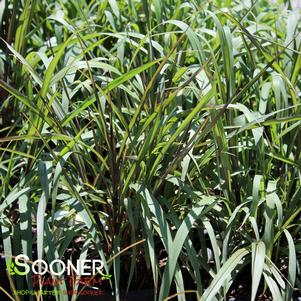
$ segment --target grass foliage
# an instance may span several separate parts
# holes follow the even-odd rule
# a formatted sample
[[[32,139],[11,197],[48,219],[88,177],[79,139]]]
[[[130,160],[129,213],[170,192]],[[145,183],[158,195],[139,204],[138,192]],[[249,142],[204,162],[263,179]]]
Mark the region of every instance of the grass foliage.
[[[1,35],[0,70],[1,123],[0,140],[0,221],[4,253],[7,257],[23,253],[32,258],[35,249],[37,258],[50,260],[64,258],[75,239],[84,238],[80,258],[99,257],[106,261],[106,271],[113,275],[111,282],[116,300],[120,300],[120,291],[134,289],[142,273],[151,275],[156,300],[166,300],[172,292],[181,301],[197,296],[202,301],[225,300],[243,275],[250,275],[249,291],[251,300],[257,300],[259,295],[272,296],[273,300],[291,300],[295,290],[301,288],[300,269],[301,243],[300,230],[301,190],[300,186],[301,146],[300,70],[301,58],[300,14],[293,1],[257,1],[141,0],[106,0],[102,1],[68,0],[3,0],[0,4]],[[33,286],[29,277],[26,282],[12,278],[11,284],[19,288]],[[57,295],[55,300],[66,301],[67,296]]]

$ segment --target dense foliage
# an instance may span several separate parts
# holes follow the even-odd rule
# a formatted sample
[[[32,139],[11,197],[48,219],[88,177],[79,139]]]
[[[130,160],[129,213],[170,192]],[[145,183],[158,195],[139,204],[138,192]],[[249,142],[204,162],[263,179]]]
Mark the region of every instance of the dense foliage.
[[[176,292],[178,300],[226,300],[231,294],[237,297],[242,286],[249,299],[293,300],[301,287],[300,276],[301,239],[300,234],[301,196],[300,68],[301,64],[300,12],[296,1],[265,1],[135,0],[75,0],[2,0],[0,4],[1,37],[0,78],[1,131],[0,136],[0,218],[3,252],[7,257],[21,253],[49,261],[58,258],[67,258],[73,252],[82,258],[99,257],[106,260],[106,272],[112,274],[111,283],[117,301],[121,290],[136,290],[141,282],[154,288],[155,300],[163,300]],[[14,279],[10,282],[17,287],[32,287],[30,278]],[[69,300],[66,296],[57,294],[56,300]]]

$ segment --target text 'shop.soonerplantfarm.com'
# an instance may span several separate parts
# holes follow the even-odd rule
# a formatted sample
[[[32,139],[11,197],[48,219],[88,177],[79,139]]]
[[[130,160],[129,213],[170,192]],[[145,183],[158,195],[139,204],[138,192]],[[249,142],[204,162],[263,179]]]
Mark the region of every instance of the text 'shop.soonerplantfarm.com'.
[[[0,300],[7,301],[138,301],[256,301],[301,301],[301,223],[301,1],[295,0],[0,0],[0,264]]]

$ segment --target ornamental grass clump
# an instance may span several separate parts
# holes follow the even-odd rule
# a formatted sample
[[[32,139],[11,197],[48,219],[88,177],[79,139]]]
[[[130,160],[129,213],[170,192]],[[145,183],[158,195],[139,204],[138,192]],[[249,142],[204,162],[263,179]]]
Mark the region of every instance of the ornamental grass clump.
[[[6,0],[0,3],[1,38],[0,65],[0,151],[0,220],[1,238],[0,249],[7,262],[20,254],[26,255],[30,262],[42,259],[48,264],[56,260],[101,260],[106,282],[97,289],[112,290],[116,301],[125,293],[143,288],[152,288],[154,300],[227,300],[231,297],[249,300],[292,300],[300,296],[300,269],[301,243],[300,230],[301,196],[300,180],[301,148],[300,74],[301,62],[300,11],[293,1],[192,1],[157,0],[101,1]],[[0,279],[1,290],[15,300],[26,300],[15,292],[23,289],[34,290],[32,274],[22,277],[8,274],[9,284],[6,289]],[[88,286],[74,282],[72,289],[78,293],[69,296],[59,292],[69,290],[69,281],[59,281],[50,300],[62,301],[75,300]],[[35,300],[38,296],[30,295],[29,300]]]

